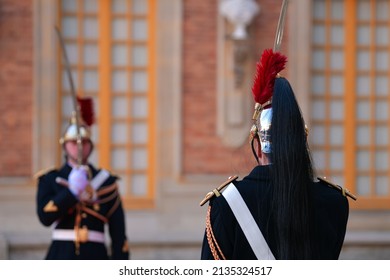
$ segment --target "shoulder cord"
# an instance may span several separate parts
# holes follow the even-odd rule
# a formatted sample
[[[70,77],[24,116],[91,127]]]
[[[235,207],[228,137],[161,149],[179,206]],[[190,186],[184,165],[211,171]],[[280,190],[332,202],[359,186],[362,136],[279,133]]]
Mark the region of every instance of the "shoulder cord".
[[[96,211],[89,208],[84,205],[82,205],[81,208],[81,210],[97,218],[103,222],[106,223],[108,222],[108,218],[100,214]]]
[[[211,210],[211,206],[209,206],[208,209],[206,217],[206,235],[208,243],[209,246],[214,259],[216,260],[220,260],[222,258],[223,260],[227,260],[226,259],[214,235],[211,224],[210,214]]]
[[[100,195],[108,193],[110,191],[113,191],[113,193],[107,197],[103,199],[95,201],[94,203],[90,202],[88,202],[81,204],[80,210],[81,210],[99,219],[104,223],[108,223],[109,219],[115,210],[118,208],[120,201],[119,193],[118,192],[116,183],[106,189],[108,190],[99,194]],[[101,204],[106,203],[116,198],[116,200],[114,204],[109,211],[105,216],[100,214],[96,211],[86,206],[88,205],[92,205],[95,203]]]
[[[97,196],[100,197],[105,194],[112,192],[110,195],[104,198],[95,200],[96,201],[90,200],[88,200],[84,202],[88,205],[92,205],[97,203],[99,204],[103,204],[108,202],[112,200],[118,196],[118,191],[116,182],[108,187],[102,190],[97,192]]]

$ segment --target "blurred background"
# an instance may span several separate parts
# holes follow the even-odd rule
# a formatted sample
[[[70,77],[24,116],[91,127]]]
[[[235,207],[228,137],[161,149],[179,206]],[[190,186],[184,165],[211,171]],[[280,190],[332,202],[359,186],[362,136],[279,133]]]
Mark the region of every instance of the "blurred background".
[[[121,177],[120,188],[126,212],[126,223],[132,259],[199,259],[205,224],[206,206],[200,208],[199,203],[207,192],[220,185],[231,175],[245,176],[256,163],[251,153],[248,140],[253,108],[251,89],[256,62],[264,49],[272,48],[282,1],[268,0],[60,0],[0,0],[0,259],[43,259],[50,241],[51,229],[43,227],[38,220],[35,207],[36,183],[34,176],[38,171],[60,166],[64,160],[59,140],[73,110],[70,88],[55,25],[62,31],[78,95],[93,97],[97,119],[92,131],[95,148],[92,158],[94,164],[111,170]],[[317,174],[347,188],[358,197],[357,201],[350,200],[351,213],[341,259],[390,259],[390,136],[390,93],[390,2],[386,0],[300,0],[289,3],[281,51],[289,58],[283,75],[288,78],[296,94],[309,129],[309,138]]]

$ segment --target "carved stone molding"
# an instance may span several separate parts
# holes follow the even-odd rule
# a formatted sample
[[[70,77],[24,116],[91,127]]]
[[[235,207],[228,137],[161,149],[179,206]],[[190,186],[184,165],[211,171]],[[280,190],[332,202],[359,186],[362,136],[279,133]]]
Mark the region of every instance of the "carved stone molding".
[[[59,145],[57,140],[58,128],[55,121],[57,116],[56,107],[58,97],[57,91],[56,46],[56,40],[54,28],[56,21],[57,1],[34,0],[34,70],[33,109],[33,153],[32,172],[33,174],[41,169],[50,167],[56,165],[58,161],[55,151],[57,150]]]
[[[247,0],[223,0],[219,2],[220,13],[218,19],[218,33],[217,37],[218,57],[217,82],[217,134],[221,137],[223,144],[229,147],[238,147],[244,144],[248,137],[251,123],[250,122],[253,107],[250,93],[253,69],[253,51],[251,35],[247,28],[254,15],[258,12],[258,10],[255,2]]]

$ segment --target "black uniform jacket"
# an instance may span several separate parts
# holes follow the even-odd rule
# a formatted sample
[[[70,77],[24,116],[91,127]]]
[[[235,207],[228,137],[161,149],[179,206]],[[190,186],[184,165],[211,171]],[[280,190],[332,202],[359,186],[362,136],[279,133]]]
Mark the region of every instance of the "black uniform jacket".
[[[312,187],[312,196],[311,198],[313,215],[312,242],[315,246],[312,259],[338,259],[344,240],[349,212],[349,206],[347,198],[343,196],[341,192],[321,182],[313,182]],[[257,259],[225,198],[222,195],[218,197],[213,197],[210,201],[211,210],[210,215],[211,225],[215,238],[221,249],[226,259]],[[253,169],[251,173],[240,181],[233,182],[243,198],[261,231],[272,252],[275,247],[275,241],[269,231],[272,226],[272,222],[269,218],[270,180],[270,166],[258,166]],[[213,259],[205,232],[201,255],[201,259]]]
[[[61,178],[67,180],[70,172],[72,168],[66,164],[58,170],[53,170],[39,177],[38,182],[38,189],[36,198],[37,202],[37,212],[40,222],[46,226],[51,226],[56,229],[74,229],[76,225],[80,228],[86,227],[89,230],[98,231],[104,233],[105,223],[107,223],[111,241],[110,252],[110,257],[105,243],[101,243],[88,241],[77,244],[73,241],[65,241],[53,240],[46,255],[46,259],[62,259],[66,260],[77,259],[129,259],[129,253],[125,230],[125,220],[124,213],[116,184],[117,177],[110,175],[102,185],[98,188],[97,192],[102,194],[95,203],[84,204],[79,212],[80,204],[78,200],[70,191],[64,183],[58,183],[55,178]],[[89,166],[92,178],[97,175],[99,171],[91,165]],[[78,245],[78,253],[76,251]]]

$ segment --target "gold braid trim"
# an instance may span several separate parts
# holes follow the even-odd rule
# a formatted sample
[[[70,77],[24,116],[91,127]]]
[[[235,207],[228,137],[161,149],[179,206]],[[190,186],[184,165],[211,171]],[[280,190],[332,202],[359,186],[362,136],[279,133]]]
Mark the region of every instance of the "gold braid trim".
[[[83,205],[81,209],[85,212],[97,218],[98,220],[99,218],[102,222],[107,223],[108,221],[108,219],[102,215],[91,209]]]
[[[103,204],[108,202],[114,199],[118,196],[118,192],[116,189],[112,194],[107,197],[103,199],[98,199],[100,200],[95,201],[95,203]]]
[[[103,195],[111,192],[117,189],[117,184],[115,183],[111,185],[100,190],[96,192],[97,196],[99,196],[99,197]]]
[[[118,207],[119,206],[121,201],[119,196],[118,194],[117,199],[114,204],[110,210],[107,214],[106,217],[109,219],[114,212]]]
[[[121,201],[117,190],[113,194],[106,198],[102,200],[96,201],[94,203],[98,202],[100,204],[106,203],[116,198],[116,200],[111,208],[108,213],[104,216],[93,210],[84,205],[82,205],[81,209],[85,212],[99,219],[105,223],[108,223],[110,217],[119,206]]]
[[[226,259],[215,237],[212,229],[210,216],[211,210],[211,206],[209,206],[208,209],[206,219],[206,235],[209,246],[214,259],[216,260],[220,260],[222,258],[223,260],[227,260]]]
[[[216,250],[211,237],[210,229],[206,224],[206,233],[208,244],[209,246],[214,259],[215,260],[220,260],[220,259],[217,252],[216,251]]]
[[[118,192],[116,189],[113,193],[106,197],[102,199],[86,201],[84,203],[89,205],[93,205],[97,203],[98,204],[104,204],[109,202],[114,199],[118,196]]]

